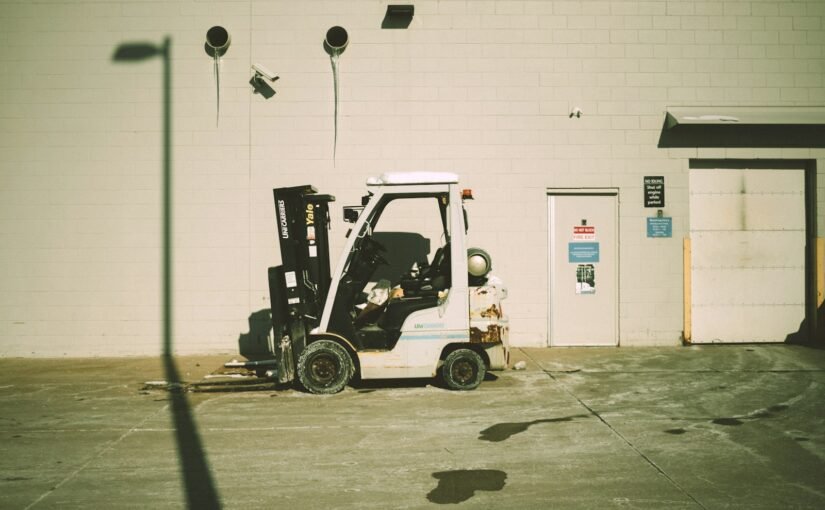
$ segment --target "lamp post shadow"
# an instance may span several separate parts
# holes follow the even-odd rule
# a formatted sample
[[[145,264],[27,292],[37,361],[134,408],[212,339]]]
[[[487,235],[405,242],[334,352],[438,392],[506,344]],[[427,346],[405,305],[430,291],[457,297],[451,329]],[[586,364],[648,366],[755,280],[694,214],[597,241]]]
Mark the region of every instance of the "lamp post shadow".
[[[139,62],[157,56],[161,58],[163,67],[162,170],[162,359],[165,376],[171,387],[182,388],[180,375],[173,356],[172,254],[172,208],[171,111],[171,39],[166,36],[160,45],[142,42],[123,43],[117,47],[113,56],[113,62]],[[220,497],[216,489],[193,414],[186,395],[183,391],[172,391],[170,410],[172,416],[180,466],[188,508],[193,509],[221,509]]]

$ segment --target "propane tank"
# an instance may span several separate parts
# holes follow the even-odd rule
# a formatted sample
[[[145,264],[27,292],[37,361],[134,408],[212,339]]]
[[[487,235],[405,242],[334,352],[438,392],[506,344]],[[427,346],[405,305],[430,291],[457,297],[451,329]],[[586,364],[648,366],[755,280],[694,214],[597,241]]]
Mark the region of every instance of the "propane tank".
[[[491,271],[492,267],[490,255],[484,250],[479,248],[469,248],[467,251],[468,274],[470,286],[475,286],[482,285],[485,283],[487,274]]]

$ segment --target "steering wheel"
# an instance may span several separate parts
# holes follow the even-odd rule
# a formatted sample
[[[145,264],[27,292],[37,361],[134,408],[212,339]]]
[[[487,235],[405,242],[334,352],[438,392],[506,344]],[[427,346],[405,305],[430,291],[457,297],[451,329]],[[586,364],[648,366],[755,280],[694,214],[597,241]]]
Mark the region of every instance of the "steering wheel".
[[[362,248],[366,253],[367,257],[372,264],[378,264],[389,265],[389,262],[378,252],[386,252],[387,250],[383,245],[373,239],[372,236],[365,236],[362,242]]]

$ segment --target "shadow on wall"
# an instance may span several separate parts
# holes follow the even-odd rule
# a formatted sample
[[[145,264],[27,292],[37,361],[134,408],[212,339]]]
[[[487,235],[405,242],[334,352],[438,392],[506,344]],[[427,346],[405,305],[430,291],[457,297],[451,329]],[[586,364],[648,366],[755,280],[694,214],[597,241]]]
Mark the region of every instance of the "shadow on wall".
[[[430,240],[417,233],[399,232],[375,232],[372,237],[376,241],[385,247],[388,251],[383,255],[390,265],[380,265],[371,280],[377,281],[383,278],[388,280],[394,284],[398,282],[403,274],[407,273],[414,262],[429,262],[428,258],[431,244]]]
[[[249,332],[240,334],[238,339],[239,353],[248,359],[252,360],[256,359],[271,358],[269,343],[269,336],[272,329],[271,314],[271,310],[267,308],[252,313],[248,318],[249,328]]]
[[[814,324],[810,324],[808,317],[802,321],[797,331],[787,335],[785,342],[790,344],[803,345],[816,348],[825,349],[825,302],[817,310]]]
[[[692,148],[699,147],[722,148],[825,148],[825,127],[817,125],[713,125],[706,124],[668,126],[667,119],[662,128],[658,145],[659,148]]]

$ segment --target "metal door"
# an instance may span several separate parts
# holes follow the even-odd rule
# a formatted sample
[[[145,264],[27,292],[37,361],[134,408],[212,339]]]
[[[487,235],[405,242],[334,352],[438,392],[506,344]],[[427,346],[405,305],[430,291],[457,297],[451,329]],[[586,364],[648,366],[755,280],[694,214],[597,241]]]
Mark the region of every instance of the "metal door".
[[[549,289],[548,338],[550,346],[618,346],[618,232],[617,228],[618,198],[616,190],[548,190],[549,260]]]
[[[788,334],[797,331],[805,315],[805,179],[803,169],[711,169],[695,168],[690,170],[690,220],[692,296],[691,301],[692,343],[736,342],[783,342]]]

